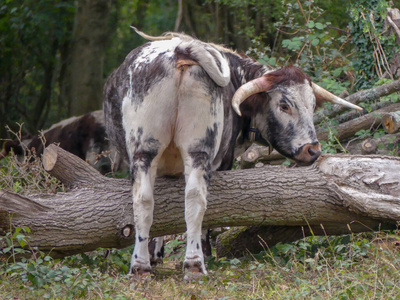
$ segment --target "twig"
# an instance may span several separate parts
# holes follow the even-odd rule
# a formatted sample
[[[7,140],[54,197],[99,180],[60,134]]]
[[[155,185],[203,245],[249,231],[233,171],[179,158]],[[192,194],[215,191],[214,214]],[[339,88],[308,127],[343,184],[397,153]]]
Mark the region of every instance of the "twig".
[[[299,0],[297,0],[297,2],[302,14],[303,15],[306,22],[308,23],[308,20],[303,9],[301,4]]]
[[[395,32],[399,39],[400,37],[400,30],[397,26],[393,21],[390,16],[387,16],[387,20],[391,26],[392,26],[395,31]]]

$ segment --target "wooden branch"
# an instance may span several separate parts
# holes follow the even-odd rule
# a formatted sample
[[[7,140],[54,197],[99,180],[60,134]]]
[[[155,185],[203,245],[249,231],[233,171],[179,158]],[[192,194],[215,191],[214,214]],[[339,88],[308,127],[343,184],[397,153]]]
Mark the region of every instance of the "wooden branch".
[[[258,144],[254,144],[244,152],[241,157],[240,165],[242,169],[252,168],[258,162],[266,163],[270,164],[272,162],[283,162],[286,158],[272,148],[256,145]]]
[[[334,119],[339,123],[343,123],[359,117],[365,114],[363,113],[365,112],[355,111],[357,110],[352,110],[339,115],[337,115]],[[370,112],[375,111],[388,106],[392,105],[393,103],[389,101],[384,101],[386,102],[371,103],[370,106]]]
[[[210,185],[208,200],[208,207],[204,220],[204,227],[209,228],[228,226],[270,225],[281,226],[318,226],[322,223],[326,227],[342,227],[351,222],[355,224],[352,228],[354,232],[378,227],[382,223],[394,226],[400,218],[400,158],[391,157],[342,155],[338,156],[324,155],[311,167],[289,169],[280,167],[274,167],[218,172],[214,173]],[[133,215],[131,195],[131,184],[129,180],[108,178],[104,177],[83,161],[51,144],[44,153],[44,165],[51,174],[67,183],[71,188],[68,192],[51,195],[32,195],[26,198],[7,191],[0,192],[0,231],[4,234],[10,227],[8,213],[12,214],[12,226],[29,226],[32,232],[30,244],[44,251],[51,251],[51,256],[58,257],[93,250],[99,247],[123,248],[133,243]],[[155,200],[154,221],[151,232],[153,236],[185,232],[184,211],[184,178],[160,178],[155,184]]]
[[[336,137],[341,141],[348,139],[354,136],[357,131],[364,130],[378,126],[382,122],[381,119],[387,112],[397,111],[400,110],[400,103],[395,103],[365,115],[353,120],[337,125],[335,129],[337,132]],[[317,136],[319,140],[328,140],[329,132],[324,128],[317,131]]]
[[[392,30],[391,31],[390,29],[388,34],[391,34],[393,30],[394,34],[395,32],[397,44],[400,45],[400,31],[399,27],[400,21],[400,16],[399,9],[395,8],[396,9],[390,8],[388,8],[387,11],[387,16],[385,20],[390,26]]]

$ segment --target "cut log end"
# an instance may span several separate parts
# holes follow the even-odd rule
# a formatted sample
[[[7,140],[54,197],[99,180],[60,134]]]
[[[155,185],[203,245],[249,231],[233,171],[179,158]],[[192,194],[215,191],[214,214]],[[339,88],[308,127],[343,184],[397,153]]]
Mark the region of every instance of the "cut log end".
[[[130,225],[126,225],[123,229],[122,232],[122,236],[124,237],[128,237],[132,235],[133,231],[133,225],[129,224]]]
[[[400,112],[392,112],[386,114],[382,117],[382,121],[384,129],[388,134],[394,133],[398,131],[400,126]]]
[[[57,157],[58,157],[57,153],[57,149],[55,145],[50,145],[44,150],[42,162],[44,168],[47,172],[52,171],[57,161]]]
[[[377,143],[374,139],[370,139],[370,138],[362,142],[361,147],[362,148],[361,150],[362,154],[366,155],[371,154],[376,154],[378,147],[377,148]]]

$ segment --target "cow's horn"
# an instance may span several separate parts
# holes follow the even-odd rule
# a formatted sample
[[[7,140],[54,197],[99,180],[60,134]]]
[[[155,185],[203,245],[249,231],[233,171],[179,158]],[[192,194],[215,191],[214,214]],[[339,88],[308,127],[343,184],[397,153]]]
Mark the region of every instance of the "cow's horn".
[[[246,100],[250,96],[267,90],[270,89],[270,85],[266,77],[262,75],[262,77],[250,81],[243,85],[237,90],[232,99],[232,104],[233,108],[238,115],[241,116],[240,108],[239,108],[241,103]]]
[[[312,83],[312,87],[314,92],[316,96],[318,96],[326,101],[336,104],[344,106],[350,108],[360,110],[364,110],[361,107],[344,100],[339,97],[336,96],[318,85],[314,83]]]

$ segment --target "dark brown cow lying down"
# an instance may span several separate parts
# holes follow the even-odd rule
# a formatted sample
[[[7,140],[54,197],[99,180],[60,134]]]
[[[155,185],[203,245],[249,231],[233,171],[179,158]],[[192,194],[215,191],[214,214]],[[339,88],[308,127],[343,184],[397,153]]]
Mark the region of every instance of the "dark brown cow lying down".
[[[63,149],[87,161],[103,174],[109,173],[112,170],[119,170],[124,168],[124,163],[122,158],[110,144],[105,132],[103,111],[99,110],[81,116],[69,118],[53,125],[48,129],[43,132],[44,140],[44,144],[39,134],[31,139],[23,141],[24,145],[18,140],[6,141],[3,146],[3,150],[0,153],[0,160],[8,155],[12,149],[16,155],[23,155],[26,149],[30,150],[34,148],[37,155],[42,154],[45,147],[53,143],[57,143]],[[112,163],[114,164],[112,169]]]

